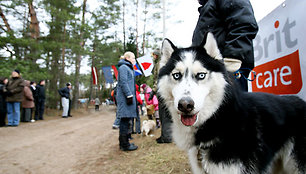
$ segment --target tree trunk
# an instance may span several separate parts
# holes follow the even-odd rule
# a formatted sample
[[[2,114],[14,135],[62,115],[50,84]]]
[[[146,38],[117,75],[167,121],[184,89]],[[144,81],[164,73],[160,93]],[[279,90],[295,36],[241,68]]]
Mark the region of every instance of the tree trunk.
[[[65,37],[66,39],[66,21],[64,24],[63,38],[62,43],[62,47],[61,60],[62,58],[61,64],[62,62],[61,66],[60,81],[60,86],[64,86],[65,82],[64,79],[65,81],[65,54],[66,48],[65,46],[66,42]]]
[[[144,22],[143,37],[143,46],[142,44],[143,56],[145,53],[146,39],[146,27],[147,13],[147,5],[148,7],[147,1],[145,1],[145,5],[144,14],[145,12]]]
[[[122,13],[123,17],[122,19],[123,23],[123,46],[125,52],[126,50],[126,39],[125,24],[125,9],[126,3],[125,5],[125,0],[123,0],[123,8],[121,9],[123,9]]]
[[[7,30],[5,30],[9,33],[12,31],[8,22],[1,8],[1,5],[0,7],[0,15],[5,25]]]
[[[74,87],[75,87],[73,91],[74,92],[73,99],[73,105],[75,109],[78,107],[79,91],[79,83],[80,69],[82,58],[82,51],[79,51],[76,60],[76,64],[75,79],[75,83]],[[86,4],[87,0],[84,0],[83,3],[82,15],[82,19],[80,33],[80,44],[81,50],[83,50],[85,42],[84,39],[84,29],[83,29],[85,22]]]
[[[29,8],[29,12],[31,20],[29,29],[30,27],[31,38],[35,39],[36,40],[38,39],[40,34],[39,23],[33,4],[32,0],[31,2],[28,2]]]
[[[139,57],[139,46],[138,39],[139,35],[138,26],[138,14],[139,4],[139,0],[136,0],[136,39],[135,37],[136,41],[136,58]]]
[[[29,14],[31,19],[29,27],[30,33],[31,33],[31,37],[34,41],[30,46],[30,51],[31,53],[29,58],[32,62],[34,66],[36,64],[36,60],[40,57],[38,54],[37,48],[38,44],[38,39],[40,35],[39,22],[37,18],[37,17],[33,4],[32,0],[31,2],[28,2]],[[31,72],[35,71],[36,70],[32,69]],[[26,59],[26,56],[25,57]]]

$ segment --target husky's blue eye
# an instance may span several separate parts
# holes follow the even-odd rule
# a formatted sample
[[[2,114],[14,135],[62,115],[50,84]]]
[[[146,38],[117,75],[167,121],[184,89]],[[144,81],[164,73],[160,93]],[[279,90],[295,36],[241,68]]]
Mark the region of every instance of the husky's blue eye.
[[[181,79],[182,75],[179,71],[178,73],[173,73],[172,75],[175,80],[177,80]]]
[[[195,76],[197,80],[201,80],[205,79],[206,75],[206,73],[202,72],[201,73],[197,73],[197,75]]]

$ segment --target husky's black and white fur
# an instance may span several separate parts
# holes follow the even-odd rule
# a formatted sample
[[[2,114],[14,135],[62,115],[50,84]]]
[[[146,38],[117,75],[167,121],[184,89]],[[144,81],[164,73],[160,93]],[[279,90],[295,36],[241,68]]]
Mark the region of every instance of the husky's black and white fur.
[[[172,116],[173,122],[173,138],[177,145],[188,152],[189,159],[193,173],[198,174],[202,173],[215,174],[300,174],[306,173],[305,167],[306,161],[306,126],[305,122],[306,114],[306,103],[296,96],[279,96],[263,93],[247,93],[240,90],[228,70],[239,69],[239,63],[227,61],[223,59],[213,35],[208,33],[205,45],[198,47],[178,48],[166,38],[163,42],[159,76],[158,89],[160,94]]]

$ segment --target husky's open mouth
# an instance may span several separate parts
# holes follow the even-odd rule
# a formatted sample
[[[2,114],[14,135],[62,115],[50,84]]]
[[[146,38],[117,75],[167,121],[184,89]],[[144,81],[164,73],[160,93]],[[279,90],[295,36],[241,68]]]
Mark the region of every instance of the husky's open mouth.
[[[186,126],[190,126],[194,125],[197,120],[197,114],[191,115],[189,115],[181,114],[181,122]]]

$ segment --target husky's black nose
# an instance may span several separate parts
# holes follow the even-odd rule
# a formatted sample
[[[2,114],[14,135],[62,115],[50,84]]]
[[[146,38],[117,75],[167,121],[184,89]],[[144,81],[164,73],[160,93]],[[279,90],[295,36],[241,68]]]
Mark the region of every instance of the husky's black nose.
[[[191,112],[194,108],[194,101],[189,97],[183,97],[183,98],[179,100],[178,106],[178,110],[182,112],[187,113]]]

